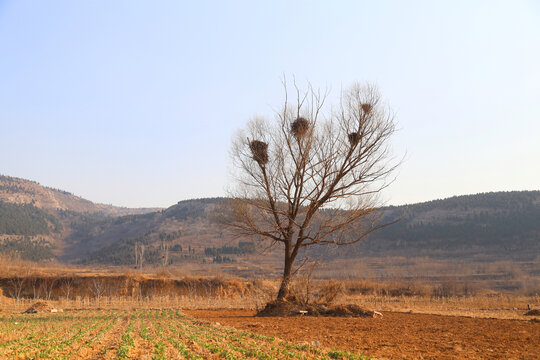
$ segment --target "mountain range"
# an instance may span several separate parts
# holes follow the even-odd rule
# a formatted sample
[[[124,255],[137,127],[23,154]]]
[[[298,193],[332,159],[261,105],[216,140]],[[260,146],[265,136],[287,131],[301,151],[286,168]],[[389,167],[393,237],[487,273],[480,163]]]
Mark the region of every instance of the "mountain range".
[[[185,263],[208,264],[258,264],[266,262],[279,265],[281,253],[277,246],[266,251],[266,244],[250,238],[238,238],[229,233],[213,220],[213,209],[225,200],[218,198],[200,199],[181,201],[167,209],[153,208],[132,209],[94,203],[61,190],[49,188],[32,181],[0,175],[0,251],[15,254],[23,258],[39,261],[55,260],[72,263],[134,266],[136,262],[136,248],[144,247],[144,264],[178,264]],[[368,256],[397,256],[492,260],[533,260],[540,255],[540,191],[516,191],[512,192],[496,192],[462,196],[403,206],[390,206],[383,209],[386,219],[401,220],[372,234],[364,241],[349,247],[328,248],[323,246],[311,248],[304,254],[327,261]]]

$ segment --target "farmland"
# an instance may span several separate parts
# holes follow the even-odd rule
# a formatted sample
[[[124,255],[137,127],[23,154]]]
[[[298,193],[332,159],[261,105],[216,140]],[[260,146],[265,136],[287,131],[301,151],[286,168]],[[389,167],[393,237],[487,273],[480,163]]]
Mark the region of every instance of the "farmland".
[[[147,309],[134,311],[112,310],[71,311],[63,313],[24,314],[0,314],[0,359],[193,359],[363,359],[364,357],[349,352],[322,348],[305,343],[285,341],[273,336],[258,335],[247,331],[241,331],[215,324],[198,321],[178,310],[170,309]]]
[[[256,312],[275,296],[278,283],[271,279],[245,279],[222,276],[210,277],[177,276],[162,271],[137,273],[120,269],[94,269],[35,266],[30,262],[5,261],[0,268],[0,359],[309,359],[362,359],[362,355],[379,359],[396,358],[540,358],[540,322],[537,316],[526,316],[527,308],[540,309],[540,296],[533,294],[501,293],[474,287],[466,283],[378,282],[365,280],[329,281],[318,278],[307,282],[301,273],[292,285],[300,298],[316,304],[329,284],[339,285],[339,295],[335,300],[337,305],[354,304],[366,309],[382,312],[383,316],[375,318],[333,318],[325,316],[255,317]],[[35,306],[37,302],[46,303],[48,310],[57,309],[57,313],[22,314],[27,308]]]
[[[297,342],[311,342],[316,339],[322,347],[345,349],[351,352],[363,354],[378,359],[540,359],[540,322],[511,319],[479,318],[460,316],[445,316],[404,312],[383,312],[383,317],[369,318],[291,317],[287,318],[271,317],[253,317],[254,311],[244,310],[191,310],[186,312],[194,317],[231,326],[239,330],[246,330],[269,336],[276,334],[287,340]]]

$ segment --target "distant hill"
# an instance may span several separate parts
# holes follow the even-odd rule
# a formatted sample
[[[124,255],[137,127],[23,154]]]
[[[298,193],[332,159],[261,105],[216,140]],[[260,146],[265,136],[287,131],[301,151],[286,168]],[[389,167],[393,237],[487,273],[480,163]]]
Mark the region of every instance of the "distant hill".
[[[71,258],[77,258],[87,263],[107,263],[119,265],[128,265],[134,263],[134,247],[137,242],[146,246],[146,262],[151,263],[159,262],[159,248],[164,239],[170,245],[172,261],[204,261],[206,248],[230,246],[239,242],[230,235],[225,233],[221,227],[212,221],[212,213],[215,205],[224,200],[217,198],[182,201],[164,210],[141,215],[131,215],[114,218],[103,218],[90,222],[85,219],[73,225],[76,230],[69,240],[73,245],[66,253]]]
[[[31,204],[40,209],[48,211],[63,210],[71,211],[81,213],[101,213],[111,216],[118,216],[134,214],[141,214],[159,210],[158,208],[127,208],[95,203],[77,196],[65,191],[43,186],[36,182],[19,178],[0,175],[0,201],[16,204]]]
[[[106,219],[127,215],[140,214],[162,210],[155,208],[144,208],[134,209],[94,203],[65,191],[43,186],[36,182],[14,177],[0,175],[0,252],[9,252],[18,254],[23,258],[35,260],[47,260],[64,254],[66,246],[65,240],[71,236],[74,230],[72,225],[84,221],[97,218]]]
[[[255,239],[234,237],[213,220],[214,208],[225,200],[220,198],[187,200],[165,209],[129,209],[97,204],[62,191],[48,188],[27,180],[0,176],[0,251],[13,251],[24,257],[43,260],[54,257],[63,261],[90,264],[135,265],[135,247],[139,244],[145,247],[145,264],[160,264],[163,260],[164,248],[168,248],[169,263],[224,264],[236,264],[239,269],[245,266],[260,266],[263,262],[279,270],[281,251],[278,245],[261,254],[268,244]],[[370,235],[365,241],[350,247],[329,248],[324,246],[311,248],[304,255],[326,260],[393,256],[468,259],[483,261],[498,260],[532,260],[540,254],[540,191],[521,191],[517,192],[499,192],[462,196],[403,206],[391,206],[384,209],[387,222],[399,218],[398,222]]]
[[[540,253],[540,191],[516,191],[512,192],[498,192],[461,196],[398,207],[385,208],[386,220],[401,218],[398,222],[370,235],[366,240],[350,249],[337,251],[335,256],[424,256],[445,258],[510,259],[535,259]]]
[[[350,247],[329,248],[324,246],[309,248],[309,256],[324,259],[333,259],[370,256],[397,256],[500,260],[531,260],[540,254],[540,191],[524,191],[520,192],[501,192],[462,196],[416,204],[384,208],[385,220],[390,221],[400,218],[398,222],[371,234],[366,240]],[[234,238],[212,221],[212,209],[223,199],[202,199],[181,202],[161,212],[118,218],[106,226],[96,225],[99,230],[90,231],[94,236],[85,239],[86,253],[92,248],[104,246],[99,250],[90,254],[85,260],[92,262],[128,263],[134,260],[134,246],[136,242],[145,243],[158,258],[159,235],[176,233],[171,243],[193,251],[183,253],[184,259],[188,258],[194,261],[210,260],[207,255],[212,254],[212,248],[225,250],[233,260],[237,257],[230,248],[239,248],[239,244],[253,240],[245,238],[239,239]],[[280,250],[276,248],[265,256],[280,258]]]

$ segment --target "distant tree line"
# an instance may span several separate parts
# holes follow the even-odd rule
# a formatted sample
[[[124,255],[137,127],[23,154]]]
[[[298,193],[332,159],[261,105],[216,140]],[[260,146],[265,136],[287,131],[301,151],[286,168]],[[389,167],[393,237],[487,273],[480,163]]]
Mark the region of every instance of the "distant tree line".
[[[181,244],[176,244],[172,246],[170,250],[174,252],[182,252],[183,250],[183,248]]]
[[[162,241],[171,241],[176,239],[180,237],[182,233],[180,232],[182,231],[176,231],[171,233],[161,232],[159,234],[159,239]]]
[[[65,195],[72,196],[74,195],[70,192],[63,190],[51,187],[45,187],[45,188],[53,191],[58,192]]]
[[[97,251],[92,253],[82,261],[83,264],[100,263],[118,265],[135,265],[137,262],[135,249],[144,246],[144,250],[141,256],[144,264],[153,265],[159,264],[168,265],[163,263],[163,249],[160,244],[155,242],[156,238],[156,232],[151,230],[141,236],[119,240]],[[170,233],[162,232],[157,235],[160,241],[171,241],[178,238],[181,234],[180,230]],[[173,252],[182,252],[183,248],[181,244],[176,244],[167,249]],[[170,263],[169,258],[166,263]]]
[[[218,203],[224,199],[220,198],[207,198],[205,199],[200,199],[188,201],[182,201],[175,205],[163,211],[164,215],[169,218],[173,218],[180,221],[184,221],[191,218],[193,219],[208,216],[206,213],[206,209],[208,204],[214,204]]]
[[[145,249],[144,254],[144,264],[158,264],[161,258],[158,248],[151,244],[150,233],[143,234],[145,235],[117,241],[97,251],[92,253],[86,258],[82,260],[82,264],[88,264],[97,263],[117,265],[135,265],[136,261],[136,257],[135,248],[136,244],[144,245]]]
[[[206,256],[219,256],[225,254],[229,255],[233,254],[237,255],[250,254],[255,252],[255,245],[253,242],[249,242],[241,241],[238,246],[231,246],[213,247],[209,247],[205,248],[204,252]]]
[[[234,263],[236,262],[233,258],[225,256],[218,255],[213,258],[213,263],[221,264],[222,263]]]
[[[112,222],[115,225],[126,224],[135,223],[142,220],[150,220],[154,218],[157,214],[160,214],[157,212],[149,212],[151,213],[139,214],[135,214],[120,216],[115,218]]]
[[[472,209],[483,209],[486,211],[491,211],[497,209],[508,211],[518,210],[531,205],[537,204],[540,200],[540,191],[511,191],[509,192],[498,192],[482,193],[471,195],[456,196],[444,199],[435,200],[411,205],[410,208],[414,208],[415,211],[428,211],[436,208],[440,210],[462,210],[466,211]]]

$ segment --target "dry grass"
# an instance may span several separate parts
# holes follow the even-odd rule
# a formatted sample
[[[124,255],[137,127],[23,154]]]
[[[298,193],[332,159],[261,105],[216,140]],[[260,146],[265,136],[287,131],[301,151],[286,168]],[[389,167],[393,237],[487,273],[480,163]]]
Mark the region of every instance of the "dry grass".
[[[533,308],[540,308],[540,296],[527,297],[523,296],[485,295],[438,297],[418,295],[408,296],[349,294],[340,293],[335,300],[335,304],[355,304],[367,309],[382,311],[407,312],[446,315],[465,316],[483,318],[516,319],[529,320],[524,315],[529,304]],[[162,308],[199,309],[260,309],[275,296],[275,285],[270,282],[263,284],[258,283],[257,290],[245,295],[235,294],[228,296],[198,294],[194,292],[190,295],[153,295],[144,297],[130,296],[104,296],[99,299],[95,297],[78,297],[67,300],[62,297],[48,301],[53,307],[67,310],[84,309],[139,309]],[[4,297],[0,301],[0,311],[7,312],[22,312],[34,303],[35,299],[28,298],[16,300]],[[314,286],[314,291],[319,291],[318,286],[325,287],[324,283]]]
[[[69,300],[64,299],[50,300],[46,302],[52,307],[65,311],[98,309],[117,310],[152,309],[254,309],[258,306],[256,298],[252,296],[218,297],[203,297],[196,296],[192,297],[184,296],[156,296],[142,299],[130,297],[102,297],[99,302],[94,298],[80,298]],[[17,301],[8,298],[8,301],[0,301],[0,312],[13,313],[19,313],[24,311],[37,301],[33,299],[21,299]]]
[[[65,309],[90,309],[95,308],[118,309],[156,308],[209,309],[261,309],[266,303],[274,298],[279,284],[279,280],[243,279],[221,274],[217,276],[188,276],[185,269],[151,269],[147,272],[140,273],[124,268],[112,268],[90,269],[51,263],[46,266],[0,257],[0,311],[22,312],[38,299],[46,299],[54,307]],[[526,294],[520,291],[498,291],[481,282],[470,282],[450,277],[443,281],[398,280],[386,281],[364,280],[313,280],[300,276],[294,286],[298,296],[306,302],[321,302],[341,304],[356,304],[372,310],[422,313],[508,319],[527,319],[524,315],[529,304],[533,308],[540,308],[540,290],[533,288]],[[74,279],[68,295],[64,279]],[[18,300],[14,290],[22,281],[22,289]],[[38,290],[32,279],[41,279],[41,286]]]
[[[348,296],[340,299],[340,302],[357,304],[363,307],[381,311],[407,312],[429,314],[475,317],[480,318],[515,319],[530,320],[524,315],[527,310],[527,304],[536,307],[540,307],[540,296],[527,297],[523,296],[509,296],[499,295],[491,296],[483,295],[460,297],[437,298],[422,296],[404,296],[398,297],[367,295],[357,295],[355,296]]]

